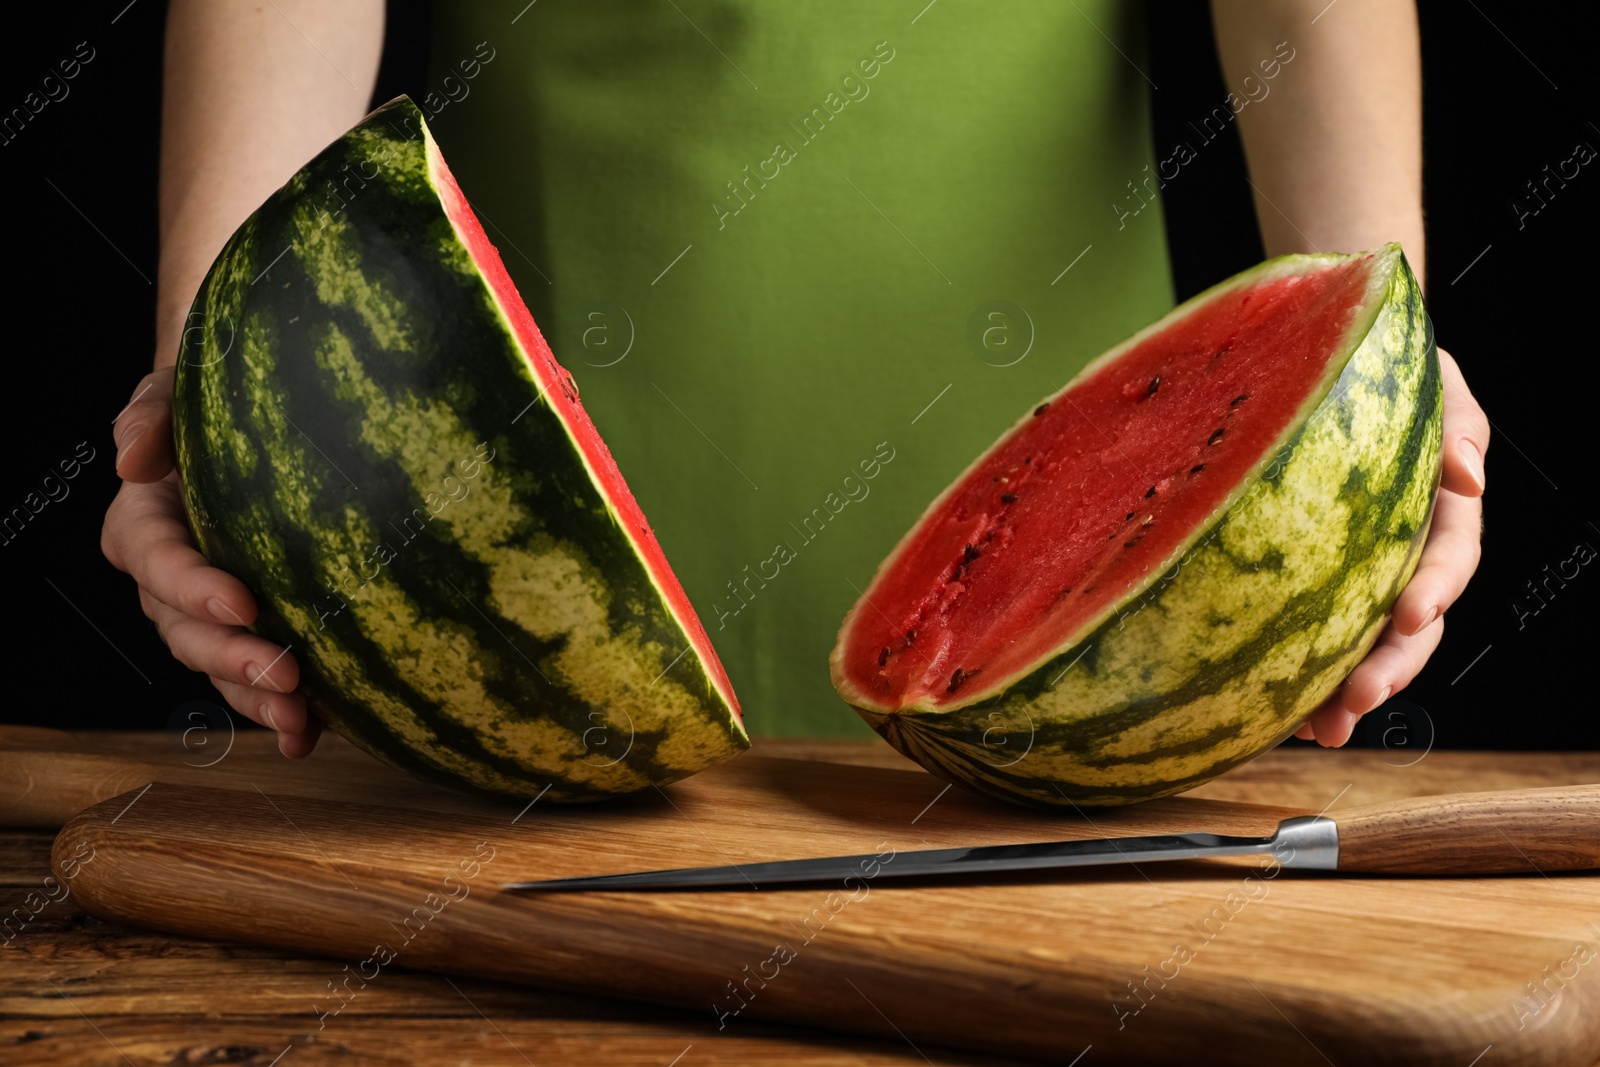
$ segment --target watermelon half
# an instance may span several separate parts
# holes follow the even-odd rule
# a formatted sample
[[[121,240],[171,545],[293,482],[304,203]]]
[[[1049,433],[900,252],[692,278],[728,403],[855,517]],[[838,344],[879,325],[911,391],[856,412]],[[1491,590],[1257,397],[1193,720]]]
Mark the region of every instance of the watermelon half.
[[[290,649],[302,665],[302,689],[327,723],[368,752],[418,775],[500,795],[578,802],[631,793],[681,779],[748,747],[736,697],[699,620],[566,373],[556,362],[412,102],[404,96],[374,113],[304,167],[236,231],[212,266],[197,296],[178,367],[174,408],[179,464],[190,520],[207,557],[251,586],[262,608],[255,630]]]
[[[837,691],[891,744],[936,774],[1004,799],[1048,805],[1129,803],[1190,789],[1253,757],[1291,734],[1367,654],[1420,556],[1438,483],[1442,400],[1438,360],[1419,288],[1397,244],[1359,255],[1289,256],[1271,260],[1200,295],[1106,354],[1014,425],[933,503],[885,562],[844,623],[830,661]]]

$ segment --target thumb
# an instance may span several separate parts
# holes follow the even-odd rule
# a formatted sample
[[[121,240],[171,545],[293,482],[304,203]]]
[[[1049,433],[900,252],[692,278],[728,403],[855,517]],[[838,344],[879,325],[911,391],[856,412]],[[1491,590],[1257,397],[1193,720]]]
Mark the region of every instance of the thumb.
[[[113,425],[113,436],[117,446],[116,471],[124,481],[145,483],[159,481],[174,469],[175,459],[172,432],[172,400],[175,369],[169,366],[154,371],[142,378],[129,403],[117,417]]]

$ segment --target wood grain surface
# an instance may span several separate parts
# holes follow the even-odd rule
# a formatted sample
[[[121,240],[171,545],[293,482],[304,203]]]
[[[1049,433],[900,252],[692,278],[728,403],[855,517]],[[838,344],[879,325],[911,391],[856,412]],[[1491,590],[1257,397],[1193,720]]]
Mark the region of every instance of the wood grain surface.
[[[1348,878],[1265,871],[1254,865],[1179,864],[975,884],[910,887],[870,881],[834,890],[697,894],[587,894],[556,898],[495,893],[494,880],[972,843],[1199,828],[1265,833],[1281,814],[1427,794],[1595,781],[1600,757],[1432,753],[1420,761],[1382,752],[1277,751],[1182,799],[1077,818],[1040,815],[969,797],[922,774],[858,765],[903,763],[853,749],[856,767],[745,758],[638,803],[582,810],[503,807],[439,795],[361,762],[335,742],[327,755],[265,782],[243,748],[206,773],[214,789],[176,781],[106,801],[74,822],[56,844],[57,866],[93,850],[71,883],[75,898],[99,914],[178,932],[330,955],[318,1007],[330,1029],[411,968],[539,983],[576,995],[609,994],[689,1006],[711,1025],[710,1048],[766,1018],[853,1031],[929,1048],[946,1045],[1067,1062],[1198,1062],[1469,1063],[1489,1049],[1485,1063],[1592,1063],[1600,1049],[1600,994],[1589,923],[1600,918],[1600,879],[1578,876],[1429,879]],[[374,964],[379,943],[397,950],[393,962]]]
[[[324,736],[313,759],[302,761],[285,760],[265,731],[237,732],[223,723],[210,730],[201,727],[157,733],[109,732],[72,733],[35,727],[0,726],[0,826],[57,828],[86,807],[153,781],[317,797],[334,802],[355,801],[374,797],[419,798],[436,810],[475,811],[474,802],[443,789],[420,782],[377,761],[336,736]]]
[[[0,1062],[9,1067],[152,1067],[156,1065],[238,1064],[253,1067],[438,1067],[451,1064],[503,1067],[582,1065],[586,1067],[741,1067],[757,1063],[787,1067],[925,1067],[927,1061],[900,1038],[885,1042],[751,1021],[721,1034],[705,1014],[394,968],[323,1027],[309,1007],[339,968],[326,959],[150,932],[95,919],[67,895],[36,913],[0,945]],[[0,913],[9,915],[45,886],[53,833],[0,830]],[[986,1067],[1012,1061],[928,1048],[940,1064]]]

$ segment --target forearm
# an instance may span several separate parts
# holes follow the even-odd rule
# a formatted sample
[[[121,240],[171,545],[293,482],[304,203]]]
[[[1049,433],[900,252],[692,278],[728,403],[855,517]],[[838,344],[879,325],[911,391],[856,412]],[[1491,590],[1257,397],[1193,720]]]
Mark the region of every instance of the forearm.
[[[1409,0],[1292,0],[1212,0],[1218,49],[1228,87],[1244,98],[1241,86],[1247,76],[1262,80],[1257,64],[1286,41],[1295,56],[1271,83],[1269,95],[1245,105],[1238,117],[1266,253],[1312,252],[1354,252],[1398,239],[1418,279],[1424,279],[1424,235],[1421,193],[1421,102],[1419,45],[1415,8]]]
[[[382,46],[384,11],[382,0],[279,0],[263,5],[238,0],[172,0],[167,18],[160,174],[160,237],[155,362],[158,367],[174,363],[191,302],[207,269],[233,230],[299,167],[364,115],[374,86]]]

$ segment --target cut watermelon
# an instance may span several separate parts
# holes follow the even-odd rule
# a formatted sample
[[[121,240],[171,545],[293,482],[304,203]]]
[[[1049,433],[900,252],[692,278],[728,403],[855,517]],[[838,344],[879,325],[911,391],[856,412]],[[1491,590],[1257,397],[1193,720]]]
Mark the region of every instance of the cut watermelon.
[[[291,650],[301,665],[301,689],[324,721],[371,754],[429,779],[501,796],[579,803],[652,790],[730,758],[749,747],[737,699],[707,635],[567,374],[557,363],[412,102],[402,97],[373,113],[301,169],[234,232],[200,286],[176,377],[174,411],[178,463],[192,526],[206,557],[250,585],[261,608],[255,630]]]
[[[1423,543],[1438,473],[1439,381],[1431,333],[1414,280],[1397,246],[1358,256],[1295,256],[1271,261],[1201,295],[1094,362],[1060,392],[1028,413],[938,498],[885,562],[843,627],[832,659],[835,687],[883,736],[939,774],[1009,798],[1058,803],[1116,803],[1169,794],[1213,777],[1289,735],[1370,648]]]

